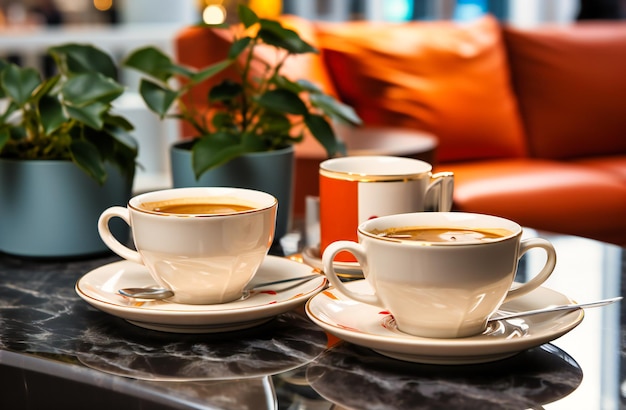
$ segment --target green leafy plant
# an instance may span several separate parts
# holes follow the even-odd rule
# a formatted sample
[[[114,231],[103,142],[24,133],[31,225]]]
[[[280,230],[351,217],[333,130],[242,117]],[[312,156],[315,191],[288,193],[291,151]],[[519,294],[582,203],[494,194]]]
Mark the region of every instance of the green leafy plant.
[[[337,139],[329,120],[333,119],[352,124],[360,124],[361,120],[351,108],[326,94],[317,86],[306,80],[293,81],[279,73],[286,59],[291,55],[318,52],[315,48],[303,40],[295,31],[285,28],[277,21],[259,18],[254,12],[244,5],[238,5],[238,14],[241,25],[229,27],[235,32],[235,39],[225,60],[198,70],[179,65],[157,48],[148,47],[137,50],[128,56],[124,64],[149,76],[141,80],[139,92],[150,109],[162,118],[178,118],[192,125],[197,134],[192,147],[192,164],[197,178],[210,169],[246,153],[268,151],[283,148],[302,141],[305,132],[310,132],[324,147],[329,157],[339,152],[345,152],[345,147]],[[188,92],[195,86],[230,67],[238,72],[237,81],[227,79],[213,86],[208,93],[208,112],[200,112],[197,106],[184,99]],[[276,55],[275,63],[268,63],[255,54],[255,48],[261,45],[274,47]],[[263,68],[253,72],[253,66]],[[216,27],[225,28],[230,26],[221,25]],[[208,53],[212,50],[197,50]]]
[[[105,163],[109,162],[117,166],[127,179],[133,180],[138,150],[136,142],[129,133],[133,128],[132,124],[121,116],[113,114],[112,102],[123,93],[124,87],[117,82],[117,69],[112,57],[94,46],[71,43],[49,48],[48,53],[55,63],[57,73],[45,79],[35,68],[24,68],[0,59],[0,141],[0,157],[31,160],[70,160],[101,185],[107,178]]]

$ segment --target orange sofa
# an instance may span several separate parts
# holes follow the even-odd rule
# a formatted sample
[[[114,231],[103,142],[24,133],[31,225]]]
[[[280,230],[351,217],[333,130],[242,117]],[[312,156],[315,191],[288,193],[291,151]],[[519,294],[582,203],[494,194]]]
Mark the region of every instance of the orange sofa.
[[[595,22],[521,29],[504,26],[489,15],[467,25],[445,21],[398,24],[365,22],[315,23],[290,16],[283,16],[284,24],[292,27],[321,51],[319,55],[293,58],[283,69],[294,78],[308,78],[356,109],[367,126],[402,127],[428,131],[438,137],[436,169],[455,172],[455,209],[503,216],[533,228],[587,237],[626,246],[626,22]],[[203,66],[222,57],[199,50],[225,51],[229,42],[224,35],[207,29],[187,28],[176,38],[179,61],[197,66]],[[302,210],[304,195],[317,194],[317,164],[323,159],[323,150],[311,139],[296,147],[296,215]]]

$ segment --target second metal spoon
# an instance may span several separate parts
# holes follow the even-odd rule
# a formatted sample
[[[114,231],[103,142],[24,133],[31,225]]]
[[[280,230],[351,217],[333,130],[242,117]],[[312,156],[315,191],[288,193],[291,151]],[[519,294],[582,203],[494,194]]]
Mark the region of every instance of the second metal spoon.
[[[620,297],[616,297],[593,302],[569,304],[553,306],[551,306],[544,308],[527,311],[508,313],[497,313],[488,320],[490,321],[505,320],[514,318],[527,316],[550,312],[574,310],[582,308],[587,308],[603,306],[616,302],[622,299],[621,295]]]
[[[174,292],[168,289],[162,288],[148,288],[141,287],[137,288],[123,288],[118,290],[118,293],[124,296],[139,299],[165,299],[174,296]],[[309,275],[285,279],[255,284],[253,288],[246,289],[245,291],[249,291],[267,286],[298,281],[303,282],[311,280],[317,277],[325,277],[320,274],[312,274]]]

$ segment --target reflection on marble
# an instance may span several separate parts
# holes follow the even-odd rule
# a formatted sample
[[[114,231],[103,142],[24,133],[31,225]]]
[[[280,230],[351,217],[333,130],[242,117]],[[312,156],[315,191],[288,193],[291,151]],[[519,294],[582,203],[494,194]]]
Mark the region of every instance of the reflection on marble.
[[[25,388],[46,391],[46,377],[56,378],[50,385],[71,387],[76,394],[94,387],[128,395],[130,409],[131,397],[139,397],[162,403],[166,408],[223,409],[277,409],[276,396],[270,374],[295,368],[311,361],[326,349],[327,337],[323,331],[306,319],[303,313],[290,312],[257,327],[241,331],[207,335],[197,334],[184,335],[160,332],[139,328],[121,319],[96,310],[77,296],[74,290],[75,282],[89,270],[120,259],[115,256],[81,260],[61,261],[29,260],[0,254],[0,365],[28,369],[17,374],[17,383]],[[22,408],[25,391],[16,391],[17,396],[4,394],[0,402],[0,408]],[[93,409],[102,408],[94,402]]]
[[[270,375],[265,377],[250,378],[238,380],[162,382],[158,381],[140,382],[151,387],[157,392],[167,397],[177,397],[176,404],[182,408],[186,408],[194,402],[193,408],[245,410],[275,410],[279,407]]]
[[[117,409],[130,410],[178,410],[182,409],[233,410],[276,410],[278,399],[270,376],[232,380],[206,381],[149,381],[130,379],[94,371],[84,367],[65,364],[64,368],[56,367],[57,372],[48,372],[55,369],[46,368],[51,361],[39,360],[34,369],[25,369],[24,363],[16,357],[13,366],[0,363],[0,380],[2,384],[0,398],[0,409],[7,410],[29,409],[38,410],[59,409],[70,410],[74,409],[105,410]],[[80,369],[90,371],[81,373]],[[78,369],[78,374],[71,374]]]
[[[420,365],[372,355],[371,350],[347,343],[341,343],[326,352],[308,366],[306,376],[311,387],[325,398],[343,407],[358,409],[368,408],[397,410],[443,408],[493,409],[516,408],[536,408],[565,396],[575,390],[582,380],[583,374],[577,363],[563,351],[549,344],[523,352],[511,358],[486,364],[457,366]]]
[[[325,333],[300,314],[286,313],[265,324],[250,329],[219,334],[191,335],[147,331],[124,322],[107,320],[91,325],[76,337],[76,353],[80,362],[92,368],[109,373],[146,380],[223,380],[256,377],[278,373],[298,367],[312,360],[324,351],[327,341]]]

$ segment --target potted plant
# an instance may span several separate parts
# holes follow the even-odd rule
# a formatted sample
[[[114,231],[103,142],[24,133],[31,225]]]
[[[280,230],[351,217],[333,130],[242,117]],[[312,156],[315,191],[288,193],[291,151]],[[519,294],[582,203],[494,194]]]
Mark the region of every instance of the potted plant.
[[[117,80],[117,66],[109,55],[94,46],[79,44],[65,44],[47,49],[55,64],[57,73],[45,79],[35,68],[24,68],[0,59],[0,166],[0,251],[24,256],[43,257],[74,256],[103,252],[107,249],[98,236],[96,227],[99,214],[112,204],[123,204],[130,198],[138,149],[129,132],[134,128],[127,120],[113,112],[112,101],[123,93],[124,88]],[[124,235],[121,225],[117,232]]]
[[[278,239],[288,230],[291,208],[291,189],[293,182],[293,145],[301,141],[307,132],[316,138],[326,150],[329,157],[346,150],[336,138],[330,120],[337,120],[351,124],[360,124],[360,119],[351,108],[334,99],[312,83],[305,80],[292,80],[282,75],[280,69],[290,55],[318,52],[294,31],[286,28],[277,21],[259,18],[249,7],[238,5],[239,24],[232,26],[209,26],[213,28],[224,28],[232,31],[234,40],[225,59],[207,67],[195,69],[178,64],[157,48],[148,47],[137,50],[129,55],[124,64],[149,76],[141,80],[139,91],[148,107],[162,118],[177,118],[190,124],[195,132],[192,141],[174,146],[172,152],[172,165],[174,186],[202,185],[232,185],[263,190],[273,194],[280,200],[276,235]],[[236,77],[221,81],[209,88],[207,111],[200,111],[190,97],[190,90],[224,70],[236,71]],[[276,59],[270,62],[260,57],[256,51],[260,47],[273,49]],[[189,159],[180,171],[177,163],[181,157]],[[197,50],[208,53],[212,50]],[[287,155],[282,160],[278,155]]]

